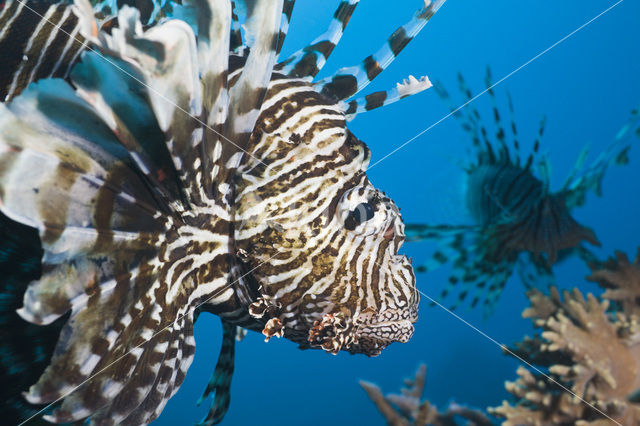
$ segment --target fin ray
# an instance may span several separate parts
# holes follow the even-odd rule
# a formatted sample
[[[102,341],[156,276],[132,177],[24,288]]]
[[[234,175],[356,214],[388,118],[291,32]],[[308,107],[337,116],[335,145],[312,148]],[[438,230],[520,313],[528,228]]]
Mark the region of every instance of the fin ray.
[[[424,6],[418,10],[410,21],[398,29],[389,37],[387,41],[376,53],[365,58],[360,65],[342,68],[332,76],[323,79],[315,83],[316,89],[322,93],[337,100],[345,100],[350,98],[365,87],[391,63],[404,48],[420,31],[446,0],[426,0]]]

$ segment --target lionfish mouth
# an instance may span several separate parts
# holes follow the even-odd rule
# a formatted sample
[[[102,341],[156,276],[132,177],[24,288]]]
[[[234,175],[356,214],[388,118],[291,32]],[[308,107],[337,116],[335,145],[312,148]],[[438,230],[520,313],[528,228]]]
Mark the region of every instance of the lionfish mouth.
[[[408,320],[402,320],[382,324],[370,326],[367,332],[363,332],[357,333],[356,341],[346,349],[351,353],[361,353],[370,356],[376,356],[380,354],[383,349],[393,342],[407,343],[415,330],[412,322]]]
[[[354,331],[356,338],[354,342],[347,350],[352,353],[363,353],[370,356],[377,356],[385,347],[394,342],[407,343],[413,335],[414,329],[413,323],[417,322],[417,308],[406,310],[398,310],[394,309],[386,310],[378,314],[369,315],[365,314],[360,317],[356,320],[357,325]]]
[[[413,323],[417,322],[417,306],[409,309],[389,309],[377,314],[373,309],[367,309],[353,318],[341,314],[326,314],[322,320],[317,321],[309,333],[309,341],[312,346],[319,347],[336,355],[341,349],[354,354],[359,353],[371,356],[376,356],[391,343],[396,342],[407,343],[412,336],[414,331]]]

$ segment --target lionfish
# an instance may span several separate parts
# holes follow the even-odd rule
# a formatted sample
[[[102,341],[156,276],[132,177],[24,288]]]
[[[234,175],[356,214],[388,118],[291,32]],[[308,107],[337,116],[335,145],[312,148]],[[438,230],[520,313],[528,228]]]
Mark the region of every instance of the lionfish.
[[[492,105],[493,118],[496,130],[495,139],[491,138],[477,109],[470,105],[462,109],[451,107],[452,113],[461,122],[463,130],[470,136],[473,150],[472,160],[462,166],[464,173],[464,208],[471,220],[471,224],[455,225],[406,224],[407,241],[435,240],[438,246],[429,260],[415,268],[417,272],[427,272],[447,263],[451,263],[452,271],[440,296],[440,301],[458,289],[457,299],[449,308],[455,309],[472,295],[469,305],[473,308],[482,300],[485,318],[491,314],[506,282],[516,269],[526,288],[553,283],[552,265],[571,256],[577,256],[586,262],[596,261],[595,257],[585,244],[600,245],[593,230],[577,222],[571,215],[572,209],[583,205],[590,190],[601,196],[601,184],[607,169],[611,164],[627,164],[631,130],[640,118],[636,110],[629,124],[622,128],[612,143],[590,166],[584,168],[589,146],[583,149],[573,169],[560,189],[556,191],[549,190],[550,167],[547,156],[538,153],[546,121],[542,119],[530,154],[525,158],[521,157],[512,101],[507,93],[510,136],[505,129],[491,81],[491,73],[488,69],[485,83]],[[460,74],[458,78],[460,88],[469,104],[474,97]],[[442,98],[450,103],[450,96],[440,84],[435,87]]]
[[[341,0],[327,31],[285,60],[277,61],[294,7],[294,0],[128,1],[28,2],[17,0],[3,3],[0,12],[1,91],[6,103],[0,106],[0,200],[2,241],[0,259],[9,276],[2,278],[3,383],[23,384],[22,373],[36,381],[24,394],[28,405],[3,389],[8,420],[14,407],[53,422],[147,424],[157,417],[182,383],[196,351],[192,328],[200,312],[216,313],[223,321],[223,342],[219,361],[203,397],[215,395],[204,424],[220,422],[228,407],[235,337],[240,327],[291,340],[302,347],[376,355],[393,341],[408,342],[413,332],[419,298],[410,261],[397,253],[404,240],[404,226],[395,203],[370,183],[366,174],[371,151],[346,128],[346,119],[429,88],[428,78],[409,78],[392,89],[352,99],[392,61],[445,1],[426,1],[409,22],[395,31],[375,54],[322,80],[313,81],[341,37],[358,1]],[[21,338],[29,338],[38,349],[18,348]],[[36,413],[31,404],[45,407]]]

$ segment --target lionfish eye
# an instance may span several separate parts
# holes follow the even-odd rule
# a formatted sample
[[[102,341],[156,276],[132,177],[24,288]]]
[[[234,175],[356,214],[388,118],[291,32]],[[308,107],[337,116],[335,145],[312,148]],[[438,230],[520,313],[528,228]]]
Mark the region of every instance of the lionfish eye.
[[[367,203],[362,203],[356,206],[354,210],[350,211],[345,221],[345,228],[349,230],[353,230],[359,225],[373,218],[375,213],[373,208],[371,204]]]

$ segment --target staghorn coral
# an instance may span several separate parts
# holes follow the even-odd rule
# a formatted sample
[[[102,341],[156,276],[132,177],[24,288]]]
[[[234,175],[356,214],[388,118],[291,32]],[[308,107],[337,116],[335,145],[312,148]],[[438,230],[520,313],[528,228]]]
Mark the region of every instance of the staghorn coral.
[[[609,425],[615,422],[624,425],[640,425],[640,404],[636,398],[630,397],[640,386],[640,253],[632,264],[624,254],[616,252],[616,257],[592,266],[592,273],[588,278],[606,289],[600,299],[590,293],[586,297],[577,289],[561,293],[553,286],[548,296],[534,289],[528,295],[532,305],[522,315],[531,319],[543,331],[533,338],[526,338],[515,346],[513,352],[548,373],[556,383],[523,367],[518,368],[516,381],[506,383],[506,389],[518,399],[516,405],[504,401],[501,406],[489,409],[490,413],[506,419],[503,425],[546,425],[550,424],[590,426]]]
[[[421,426],[425,425],[450,426],[456,425],[456,417],[466,419],[466,424],[472,426],[492,425],[489,419],[483,412],[462,406],[452,402],[444,413],[439,412],[435,406],[426,401],[421,401],[422,395],[426,381],[426,365],[421,363],[413,379],[405,379],[406,387],[401,389],[401,394],[391,394],[383,395],[380,389],[377,385],[363,380],[359,382],[370,398],[376,405],[381,414],[385,417],[389,425],[396,426],[403,426],[412,425]]]

